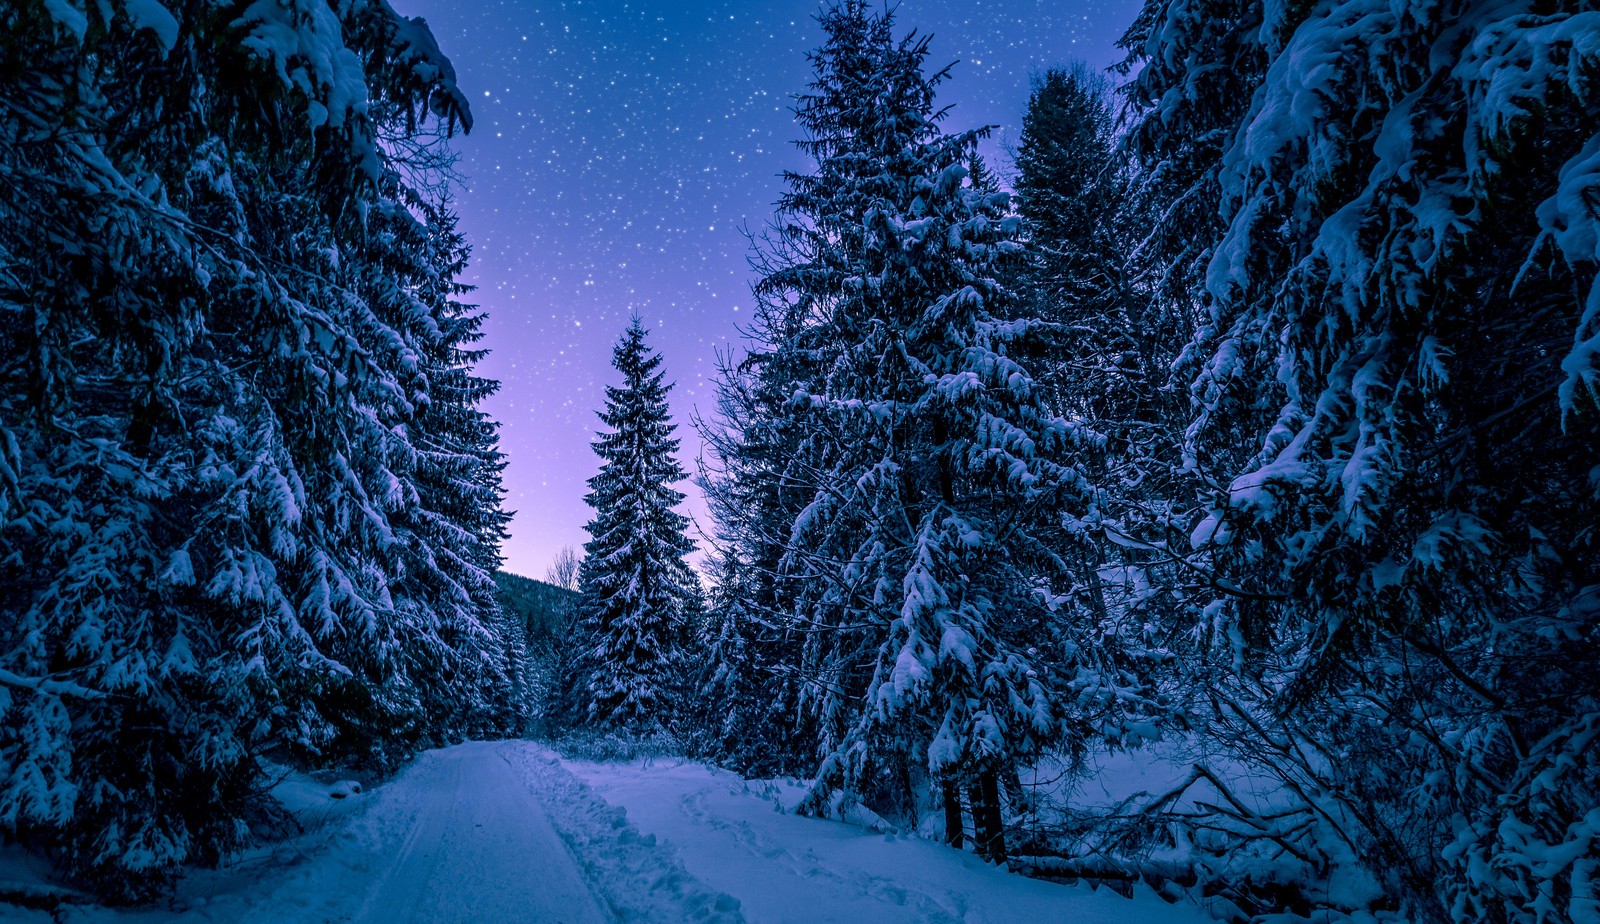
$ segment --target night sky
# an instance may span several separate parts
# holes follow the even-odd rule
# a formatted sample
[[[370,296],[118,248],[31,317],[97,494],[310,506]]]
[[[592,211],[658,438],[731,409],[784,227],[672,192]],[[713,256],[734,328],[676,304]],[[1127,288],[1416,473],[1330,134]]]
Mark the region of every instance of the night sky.
[[[694,472],[698,442],[689,421],[695,407],[711,411],[716,350],[736,346],[750,308],[747,228],[759,230],[772,215],[784,169],[806,170],[790,106],[811,75],[804,54],[822,43],[815,2],[727,0],[391,0],[399,12],[427,19],[474,106],[475,130],[455,144],[465,185],[454,202],[475,252],[467,280],[479,287],[471,300],[487,309],[484,374],[503,383],[487,411],[501,421],[509,508],[517,512],[505,550],[507,570],[541,578],[558,548],[585,542],[587,480],[599,465],[590,447],[605,384],[613,379],[610,349],[634,312],[651,328],[650,344],[663,354],[686,468]],[[1120,57],[1113,44],[1140,7],[1135,0],[904,0],[896,11],[898,27],[933,34],[931,65],[958,62],[939,99],[951,107],[946,130],[998,125],[988,160],[1004,174],[1011,167],[1000,145],[1017,135],[1033,73],[1077,59],[1102,68]],[[691,486],[679,485],[691,494],[684,511],[705,520]]]

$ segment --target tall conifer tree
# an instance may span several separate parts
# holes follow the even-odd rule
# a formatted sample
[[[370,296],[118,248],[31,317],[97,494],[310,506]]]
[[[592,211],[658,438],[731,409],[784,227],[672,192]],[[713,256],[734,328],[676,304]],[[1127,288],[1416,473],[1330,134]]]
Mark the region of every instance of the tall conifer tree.
[[[946,72],[924,73],[928,39],[895,36],[892,17],[861,0],[847,0],[823,11],[824,45],[811,56],[816,76],[797,110],[815,170],[790,176],[756,290],[766,337],[748,364],[766,379],[752,393],[781,396],[766,405],[783,421],[765,432],[792,434],[794,450],[769,476],[791,501],[790,521],[772,531],[784,537],[785,609],[807,635],[798,671],[808,679],[803,704],[822,761],[805,810],[831,811],[843,796],[886,793],[908,814],[930,789],[943,792],[952,841],[961,838],[960,792],[970,787],[980,850],[1003,857],[998,786],[1020,764],[1070,735],[1056,695],[1073,658],[1063,649],[1033,650],[1048,617],[1040,591],[1058,565],[1045,539],[1057,526],[1054,510],[1084,506],[1089,487],[1065,457],[1070,448],[1093,446],[1095,438],[1072,422],[1046,413],[1025,359],[1044,331],[1038,322],[1016,316],[1014,296],[996,279],[1001,265],[1019,252],[1020,221],[1006,212],[1006,195],[973,185],[969,172],[982,131],[944,134],[933,97]]]
[[[1079,64],[1047,71],[1034,85],[1015,155],[1018,212],[1027,222],[1028,251],[1011,276],[1028,313],[1054,323],[1054,338],[1039,374],[1048,405],[1058,413],[1083,420],[1106,439],[1102,451],[1075,456],[1098,489],[1092,515],[1076,519],[1056,549],[1074,576],[1075,591],[1060,603],[1055,624],[1069,636],[1083,637],[1087,626],[1101,640],[1083,653],[1097,662],[1100,676],[1120,678],[1120,704],[1139,714],[1099,721],[1113,744],[1139,742],[1150,718],[1169,713],[1173,704],[1170,647],[1182,600],[1172,586],[1193,577],[1176,569],[1165,550],[1176,519],[1171,498],[1189,484],[1177,450],[1186,399],[1166,382],[1186,329],[1148,294],[1153,287],[1138,256],[1145,214],[1128,157],[1114,138],[1111,82],[1103,75]]]
[[[47,851],[80,881],[127,897],[148,894],[189,861],[214,859],[245,841],[259,753],[391,765],[417,746],[499,726],[492,701],[505,694],[501,655],[481,577],[497,543],[492,427],[451,444],[482,388],[450,384],[473,360],[451,283],[459,267],[460,243],[439,245],[386,140],[413,139],[426,121],[453,128],[471,120],[451,67],[422,22],[401,17],[383,0],[287,0],[225,8],[212,4],[75,4],[26,1],[0,6],[7,64],[0,75],[0,349],[0,543],[0,835]]]
[[[602,727],[652,731],[665,725],[678,667],[674,661],[685,639],[688,620],[699,588],[683,557],[692,551],[687,518],[674,509],[685,497],[672,486],[687,476],[675,456],[679,446],[670,418],[660,356],[647,349],[643,325],[636,317],[616,345],[612,364],[622,375],[622,385],[606,387],[606,406],[599,416],[608,429],[593,444],[602,468],[590,481],[591,492],[585,500],[594,510],[579,576],[581,598],[572,689],[588,701],[582,704],[589,723]]]
[[[1593,744],[1600,717],[1596,451],[1600,370],[1600,14],[1584,3],[1393,6],[1351,0],[1292,6],[1243,0],[1151,2],[1125,41],[1134,52],[1132,147],[1169,220],[1155,234],[1165,301],[1195,320],[1177,369],[1192,383],[1182,451],[1196,479],[1191,539],[1205,611],[1191,638],[1201,642],[1209,731],[1299,795],[1315,825],[1260,833],[1306,857],[1357,856],[1416,921],[1590,920],[1596,906],[1594,805],[1600,794]]]

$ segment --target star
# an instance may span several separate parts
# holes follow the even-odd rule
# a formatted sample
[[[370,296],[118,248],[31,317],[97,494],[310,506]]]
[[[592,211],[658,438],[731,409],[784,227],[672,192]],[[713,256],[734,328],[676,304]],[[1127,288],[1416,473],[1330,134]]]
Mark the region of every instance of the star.
[[[719,306],[748,297],[748,229],[759,231],[783,190],[782,172],[807,170],[790,106],[812,76],[804,55],[821,41],[816,3],[788,0],[754,7],[739,0],[699,0],[645,5],[629,0],[457,2],[453,0],[391,0],[400,13],[426,19],[470,98],[478,100],[479,130],[450,142],[464,183],[451,202],[474,249],[466,280],[478,287],[467,299],[487,312],[482,346],[491,351],[477,371],[503,384],[485,408],[500,421],[506,485],[517,510],[504,551],[507,570],[539,578],[560,547],[584,543],[586,481],[599,467],[589,443],[610,370],[611,347],[634,310],[647,317],[669,381],[681,383],[672,396],[684,468],[692,472],[701,449],[690,415],[714,410],[714,382],[700,371],[719,351],[742,347],[739,325],[750,312]],[[933,35],[931,65],[959,62],[940,89],[950,131],[992,123],[999,127],[981,153],[1004,174],[1035,73],[1070,62],[1064,49],[1101,68],[1121,59],[1114,45],[1139,8],[1133,0],[989,0],[980,17],[962,0],[903,0],[896,10],[899,29]],[[710,529],[698,490],[686,482],[684,511]]]

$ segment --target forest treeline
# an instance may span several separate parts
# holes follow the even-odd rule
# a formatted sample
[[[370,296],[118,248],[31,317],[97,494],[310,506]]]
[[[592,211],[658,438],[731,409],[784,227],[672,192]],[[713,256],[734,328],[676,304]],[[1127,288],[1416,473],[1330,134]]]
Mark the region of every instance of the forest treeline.
[[[502,460],[480,402],[496,385],[474,375],[480,319],[459,280],[469,249],[448,209],[446,135],[471,123],[453,72],[424,26],[377,0],[97,6],[28,0],[0,9],[0,171],[0,783],[0,833],[53,857],[73,879],[126,898],[154,894],[186,864],[225,857],[261,818],[260,760],[393,766],[422,746],[531,728],[662,741],[753,774],[793,773],[815,780],[801,810],[835,816],[862,804],[899,825],[935,818],[948,841],[1057,875],[1154,882],[1229,902],[1240,919],[1291,911],[1432,921],[1587,921],[1599,916],[1600,581],[1594,524],[1600,521],[1600,12],[1583,3],[1151,0],[1126,32],[1126,63],[1109,76],[1070,67],[1038,75],[1010,165],[986,165],[976,151],[989,129],[947,129],[935,47],[865,0],[831,3],[796,112],[805,154],[754,253],[755,320],[700,422],[713,534],[706,592],[690,571],[666,379],[637,322],[618,342],[589,500],[596,513],[562,643],[496,601]],[[1044,828],[1021,774],[1042,764],[1087,773],[1095,755],[1178,744],[1193,760],[1181,785],[1103,812],[1065,808]]]

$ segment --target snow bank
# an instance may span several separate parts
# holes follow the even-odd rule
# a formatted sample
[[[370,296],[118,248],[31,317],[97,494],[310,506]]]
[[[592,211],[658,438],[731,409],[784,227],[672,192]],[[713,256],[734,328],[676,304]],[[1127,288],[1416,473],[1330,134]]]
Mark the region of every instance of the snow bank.
[[[610,803],[625,809],[633,825],[673,847],[687,871],[709,886],[738,898],[747,922],[957,922],[1072,921],[1076,924],[1166,924],[1209,920],[1198,907],[1169,904],[1141,885],[1132,900],[1084,885],[1066,886],[1027,878],[994,868],[971,854],[918,838],[873,831],[859,826],[797,816],[790,813],[808,789],[798,781],[745,781],[733,773],[690,762],[660,760],[602,764],[565,760],[564,766]]]
[[[0,852],[0,922],[23,924],[165,924],[169,922],[283,922],[339,920],[342,906],[361,899],[333,874],[318,879],[310,873],[325,866],[331,857],[341,869],[371,848],[370,824],[387,820],[364,818],[371,801],[352,780],[324,783],[308,775],[279,768],[272,772],[270,794],[291,817],[293,832],[260,845],[219,868],[192,871],[180,881],[176,893],[161,906],[135,909],[113,909],[94,905],[86,895],[52,884],[48,864],[13,847]],[[318,857],[323,863],[308,863],[309,857]]]
[[[542,803],[554,825],[589,881],[607,903],[609,911],[622,921],[742,922],[739,900],[708,888],[687,872],[670,849],[659,843],[654,833],[643,833],[630,822],[624,809],[608,804],[563,766],[554,752],[530,742],[509,742],[505,745],[507,757]]]

